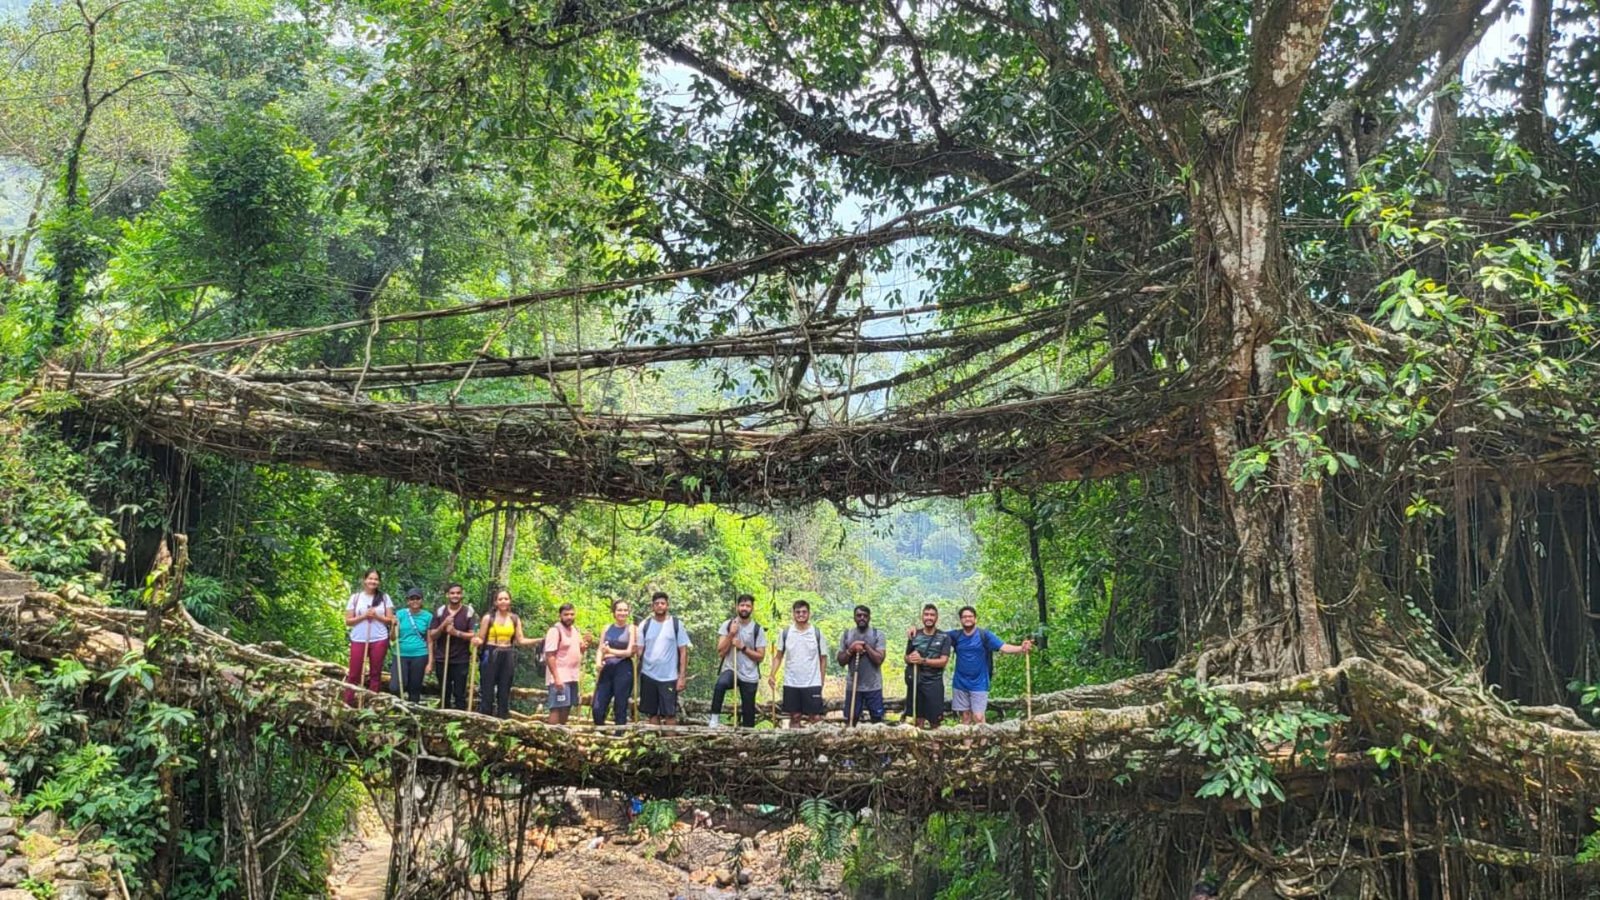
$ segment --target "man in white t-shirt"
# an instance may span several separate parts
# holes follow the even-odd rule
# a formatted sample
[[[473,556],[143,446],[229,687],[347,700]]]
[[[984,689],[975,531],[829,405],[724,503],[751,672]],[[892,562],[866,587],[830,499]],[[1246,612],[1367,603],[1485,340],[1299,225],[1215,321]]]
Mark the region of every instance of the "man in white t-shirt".
[[[657,590],[652,596],[652,615],[641,621],[638,627],[638,639],[641,649],[639,708],[650,724],[663,725],[676,723],[678,695],[686,686],[687,649],[692,645],[681,621],[668,613],[669,599],[666,593]]]
[[[791,727],[820,721],[823,714],[822,694],[825,681],[824,663],[828,656],[825,640],[819,630],[811,625],[809,603],[799,599],[792,606],[793,624],[783,629],[778,638],[772,672],[768,674],[769,687],[775,691],[776,671],[781,668],[785,674],[781,710],[790,716]]]

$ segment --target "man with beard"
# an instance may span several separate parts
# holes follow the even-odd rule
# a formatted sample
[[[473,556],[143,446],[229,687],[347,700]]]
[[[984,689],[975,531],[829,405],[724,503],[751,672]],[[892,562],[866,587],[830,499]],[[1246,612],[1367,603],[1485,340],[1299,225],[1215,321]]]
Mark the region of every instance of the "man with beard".
[[[866,605],[857,605],[854,610],[855,629],[846,629],[841,638],[837,661],[846,671],[846,724],[852,726],[858,723],[864,710],[874,724],[882,723],[884,715],[881,668],[886,654],[886,639],[882,632],[870,625],[871,611]]]
[[[445,590],[447,604],[438,607],[433,616],[433,623],[427,632],[435,644],[434,656],[441,683],[441,708],[465,710],[467,706],[467,686],[472,650],[471,641],[476,629],[476,617],[472,607],[463,603],[464,590],[460,583],[450,583]]]
[[[953,710],[959,714],[962,724],[984,724],[993,669],[993,654],[997,652],[1009,654],[1031,653],[1032,639],[1025,640],[1019,645],[1006,643],[986,629],[976,627],[976,609],[966,605],[958,613],[961,628],[949,632],[952,649],[956,655],[955,674],[952,683]]]
[[[930,603],[924,606],[922,613],[922,629],[909,632],[905,655],[907,687],[906,716],[922,728],[933,728],[938,726],[942,718],[944,699],[943,671],[950,659],[951,643],[949,635],[937,628],[939,614],[936,606]]]
[[[740,594],[736,600],[736,615],[723,623],[719,631],[717,650],[721,663],[718,679],[714,688],[708,724],[713,727],[719,726],[725,695],[737,684],[739,696],[738,724],[742,727],[754,727],[757,707],[756,698],[760,674],[760,665],[765,655],[767,641],[762,627],[752,619],[754,597],[748,594]]]

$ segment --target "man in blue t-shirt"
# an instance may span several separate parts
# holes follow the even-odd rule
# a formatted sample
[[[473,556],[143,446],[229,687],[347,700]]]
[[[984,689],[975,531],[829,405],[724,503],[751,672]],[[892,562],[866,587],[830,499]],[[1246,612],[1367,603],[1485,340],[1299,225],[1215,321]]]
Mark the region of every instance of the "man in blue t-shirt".
[[[967,606],[958,611],[961,628],[947,632],[956,658],[952,686],[952,709],[960,715],[962,724],[984,724],[990,685],[990,657],[993,652],[1012,654],[1032,652],[1032,640],[1025,640],[1019,645],[1005,643],[990,631],[977,628],[975,608]]]

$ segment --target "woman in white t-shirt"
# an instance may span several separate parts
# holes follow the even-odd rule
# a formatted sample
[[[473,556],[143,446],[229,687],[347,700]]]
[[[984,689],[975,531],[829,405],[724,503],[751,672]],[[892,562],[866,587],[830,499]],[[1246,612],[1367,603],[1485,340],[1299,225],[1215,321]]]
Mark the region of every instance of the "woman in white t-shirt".
[[[367,668],[366,686],[369,690],[376,692],[382,690],[381,679],[391,628],[395,622],[393,605],[388,596],[380,591],[381,574],[375,569],[369,569],[364,573],[362,589],[350,595],[345,611],[345,623],[349,627],[350,651],[346,682],[353,685],[362,685],[362,671],[364,661]],[[348,705],[355,705],[355,692],[347,688],[343,695]]]

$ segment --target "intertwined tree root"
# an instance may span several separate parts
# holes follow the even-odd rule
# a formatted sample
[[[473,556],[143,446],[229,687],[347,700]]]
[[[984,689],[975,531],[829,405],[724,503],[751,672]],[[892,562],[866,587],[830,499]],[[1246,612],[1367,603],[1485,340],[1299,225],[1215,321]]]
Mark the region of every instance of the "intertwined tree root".
[[[944,810],[1047,809],[1061,804],[1082,809],[1203,809],[1215,803],[1194,798],[1209,762],[1175,741],[1169,727],[1186,714],[1172,699],[1149,696],[1166,678],[1144,676],[1130,690],[1077,691],[1085,702],[1123,695],[1139,699],[1126,706],[1063,708],[1073,691],[1036,701],[1036,718],[980,727],[949,727],[930,732],[892,727],[766,731],[682,728],[573,729],[412,706],[387,695],[365,695],[360,709],[342,703],[344,686],[319,663],[233,642],[182,617],[167,617],[160,699],[180,706],[214,702],[242,716],[296,727],[299,738],[368,755],[384,749],[418,757],[425,768],[477,768],[517,779],[528,787],[587,786],[653,796],[711,796],[736,802],[786,804],[817,796],[847,808],[865,807],[913,816]],[[1471,790],[1540,795],[1546,803],[1586,811],[1600,785],[1600,731],[1519,718],[1506,709],[1429,690],[1363,658],[1351,658],[1329,669],[1281,681],[1218,686],[1214,695],[1244,711],[1312,707],[1349,716],[1328,741],[1324,763],[1311,764],[1285,747],[1261,747],[1291,802],[1378,775],[1369,747],[1399,745],[1406,734],[1425,739],[1435,748],[1434,775]],[[0,603],[0,645],[38,661],[67,656],[102,674],[144,648],[145,615],[35,591]]]

